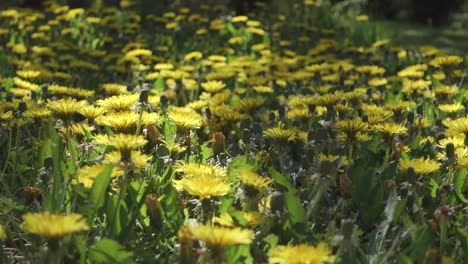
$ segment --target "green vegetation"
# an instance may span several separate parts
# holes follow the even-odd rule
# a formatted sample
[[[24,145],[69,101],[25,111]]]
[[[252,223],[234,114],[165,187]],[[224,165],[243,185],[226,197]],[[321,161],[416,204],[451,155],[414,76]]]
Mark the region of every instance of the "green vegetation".
[[[0,239],[2,263],[394,263],[468,263],[468,157],[467,76],[466,18],[459,14],[446,29],[430,28],[370,19],[358,9],[337,8],[326,1],[293,0],[287,9],[260,4],[248,15],[234,16],[226,5],[162,5],[158,13],[151,13],[144,2],[124,0],[116,7],[71,8],[48,0],[42,10],[0,9]]]

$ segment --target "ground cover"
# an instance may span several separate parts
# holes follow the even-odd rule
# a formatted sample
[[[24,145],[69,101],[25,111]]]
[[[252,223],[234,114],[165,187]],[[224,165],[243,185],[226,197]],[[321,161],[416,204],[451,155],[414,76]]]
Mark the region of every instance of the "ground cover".
[[[328,6],[317,0],[292,1],[286,13],[271,10],[262,3],[249,16],[235,16],[223,5],[202,5],[190,8],[176,5],[152,14],[132,1],[122,1],[120,8],[74,9],[50,1],[44,10],[5,9],[0,11],[0,136],[0,260],[6,263],[414,263],[464,263],[468,261],[467,199],[468,139],[466,46],[459,44],[465,37],[463,14],[441,36],[451,41],[429,41],[429,37],[442,31],[407,27],[400,35],[395,24],[371,20],[364,14],[344,19],[333,17]],[[410,40],[416,34],[427,34],[426,40]]]

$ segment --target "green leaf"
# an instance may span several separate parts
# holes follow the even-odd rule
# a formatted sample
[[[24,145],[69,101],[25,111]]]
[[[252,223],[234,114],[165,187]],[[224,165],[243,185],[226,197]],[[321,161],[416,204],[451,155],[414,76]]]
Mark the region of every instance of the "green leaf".
[[[89,260],[93,263],[120,263],[124,264],[131,263],[135,263],[132,258],[132,254],[124,249],[124,247],[117,242],[113,240],[107,239],[103,239],[99,241],[94,245],[90,248],[89,255]]]
[[[294,224],[299,223],[304,223],[305,221],[305,212],[304,208],[299,200],[294,194],[290,192],[287,192],[283,195],[285,195],[286,208],[288,211],[290,221]]]
[[[250,252],[250,246],[248,245],[240,245],[238,246],[229,248],[226,253],[226,259],[225,263],[231,264],[240,263],[253,263],[253,259]]]
[[[463,189],[464,187],[465,181],[467,174],[467,170],[463,169],[461,170],[455,174],[453,183],[456,196],[464,203],[468,203],[468,201],[465,197],[463,193]]]
[[[164,77],[160,76],[156,79],[156,80],[153,85],[153,89],[154,89],[158,92],[163,92],[165,88],[165,84]]]
[[[435,180],[431,178],[429,181],[429,183],[431,195],[432,198],[436,198],[437,194],[437,191],[439,187],[439,185]]]
[[[289,193],[293,194],[297,194],[297,190],[291,182],[283,175],[274,169],[275,168],[270,167],[268,170],[276,184],[279,186],[281,186],[286,192],[286,189]]]
[[[96,177],[92,186],[91,192],[90,195],[90,199],[92,210],[92,215],[90,215],[91,220],[95,216],[96,212],[101,208],[104,203],[105,194],[109,184],[111,177],[112,169],[113,169],[112,165],[107,165],[105,169]]]
[[[243,155],[244,156],[239,156],[235,158],[230,162],[228,166],[227,173],[228,177],[232,180],[235,180],[236,178],[235,172],[241,170],[245,169],[246,170],[255,170],[254,166],[253,166],[248,163],[248,159],[247,156]]]

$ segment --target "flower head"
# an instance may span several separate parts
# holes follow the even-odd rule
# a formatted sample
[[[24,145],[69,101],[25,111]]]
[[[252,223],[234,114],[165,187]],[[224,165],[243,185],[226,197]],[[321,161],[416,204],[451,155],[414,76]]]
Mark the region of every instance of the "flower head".
[[[85,101],[76,101],[75,99],[69,98],[64,98],[66,99],[62,99],[54,101],[49,101],[47,105],[53,111],[66,116],[71,115],[77,112],[84,106],[87,104]]]
[[[385,122],[383,123],[377,124],[373,126],[374,130],[378,131],[391,136],[398,135],[403,135],[407,134],[408,129],[405,127],[403,125],[391,122]]]
[[[47,212],[43,213],[28,213],[23,215],[24,225],[23,229],[29,232],[40,236],[46,238],[58,238],[72,233],[89,230],[89,227],[82,215],[73,213],[74,214],[62,215],[54,214]]]
[[[304,244],[293,246],[294,245],[283,246],[279,246],[272,250],[269,259],[269,263],[274,264],[278,263],[279,264],[287,263],[290,264],[312,264],[333,263],[335,260],[335,256],[333,256],[331,251],[326,244],[322,242],[315,246]]]
[[[231,184],[226,177],[218,177],[210,175],[204,175],[200,176],[185,177],[180,180],[174,180],[173,183],[174,187],[179,191],[186,191],[189,195],[199,196],[200,200],[209,199],[214,196],[223,196],[227,194],[231,191]]]
[[[194,226],[189,227],[192,234],[193,238],[204,241],[208,245],[216,247],[225,247],[238,244],[248,244],[252,243],[253,234],[252,230],[245,229],[239,228],[233,228],[216,226],[204,225]]]
[[[418,175],[424,175],[432,173],[438,171],[440,168],[441,164],[436,161],[431,159],[419,158],[420,159],[405,160],[401,159],[399,163],[400,167],[400,170],[406,172],[410,167],[414,169],[414,172]]]
[[[139,135],[125,134],[116,134],[111,136],[99,134],[95,136],[94,140],[96,144],[99,144],[111,146],[121,151],[129,151],[143,146],[148,142],[144,137]]]

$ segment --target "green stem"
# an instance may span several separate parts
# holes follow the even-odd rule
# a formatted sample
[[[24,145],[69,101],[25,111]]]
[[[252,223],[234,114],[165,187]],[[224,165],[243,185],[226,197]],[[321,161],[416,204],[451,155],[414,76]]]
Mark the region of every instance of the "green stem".
[[[12,129],[9,130],[9,135],[7,151],[7,157],[6,157],[4,166],[2,170],[1,177],[1,179],[5,178],[3,177],[5,173],[8,166],[9,161],[10,157],[10,151],[12,143]],[[9,191],[9,188],[5,188],[8,189]]]

